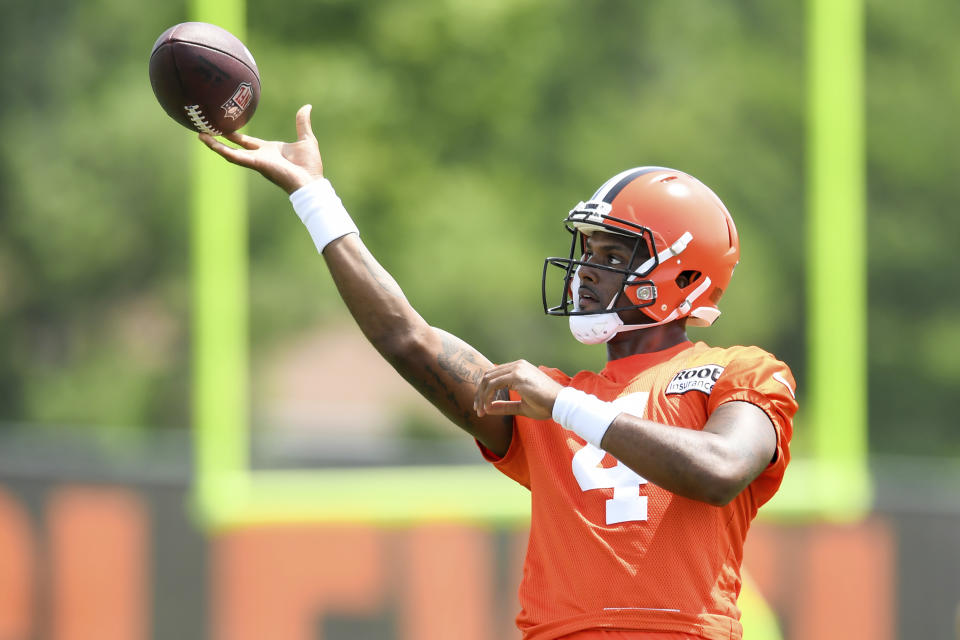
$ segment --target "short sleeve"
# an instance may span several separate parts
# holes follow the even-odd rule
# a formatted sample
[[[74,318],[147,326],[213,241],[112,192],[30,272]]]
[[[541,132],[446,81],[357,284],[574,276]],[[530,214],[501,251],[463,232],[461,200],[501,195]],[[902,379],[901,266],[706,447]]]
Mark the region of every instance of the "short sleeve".
[[[510,446],[503,457],[498,456],[478,441],[476,442],[484,459],[491,463],[502,473],[525,487],[530,489],[530,474],[522,438],[519,434],[518,421],[522,418],[515,418]]]
[[[796,382],[788,366],[761,349],[751,348],[728,363],[713,388],[708,404],[708,413],[712,413],[717,407],[727,402],[742,401],[755,405],[766,413],[775,428],[777,439],[776,458],[751,484],[760,506],[769,500],[780,486],[790,455],[789,446],[793,431],[793,418],[798,408],[795,396]]]

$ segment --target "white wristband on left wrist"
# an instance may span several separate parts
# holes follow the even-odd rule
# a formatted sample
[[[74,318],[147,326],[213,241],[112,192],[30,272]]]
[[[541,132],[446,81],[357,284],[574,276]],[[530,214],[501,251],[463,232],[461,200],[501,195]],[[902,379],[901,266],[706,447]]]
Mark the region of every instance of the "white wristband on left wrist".
[[[329,181],[323,177],[304,186],[292,193],[289,197],[295,211],[305,225],[320,254],[330,242],[350,233],[359,233],[358,229],[346,210]]]
[[[564,387],[557,395],[552,412],[553,419],[563,427],[574,432],[589,443],[599,448],[604,435],[614,420],[622,411],[610,402],[605,402],[594,396],[572,387]]]

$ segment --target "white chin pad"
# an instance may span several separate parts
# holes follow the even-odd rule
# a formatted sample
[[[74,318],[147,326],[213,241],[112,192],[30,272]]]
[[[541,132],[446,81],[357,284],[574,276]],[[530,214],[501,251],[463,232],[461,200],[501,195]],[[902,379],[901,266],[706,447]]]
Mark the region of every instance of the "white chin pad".
[[[605,343],[611,339],[624,324],[617,313],[600,313],[587,315],[569,316],[569,326],[572,334],[581,343],[591,345]],[[580,280],[578,267],[571,280],[571,291],[574,310],[579,312],[579,296]],[[612,307],[614,301],[611,301],[610,307]]]
[[[617,313],[596,314],[573,316],[569,316],[569,326],[572,334],[581,343],[590,345],[608,342],[624,324]]]

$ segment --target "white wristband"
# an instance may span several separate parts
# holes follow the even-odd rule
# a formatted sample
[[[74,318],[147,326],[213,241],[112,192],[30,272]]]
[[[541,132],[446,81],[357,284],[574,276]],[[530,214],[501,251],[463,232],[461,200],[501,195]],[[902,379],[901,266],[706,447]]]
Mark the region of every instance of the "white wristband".
[[[574,432],[589,443],[599,448],[601,440],[612,422],[622,411],[610,402],[605,402],[592,395],[571,387],[565,387],[558,394],[552,410],[552,418],[563,427]]]
[[[289,196],[295,211],[308,230],[320,254],[330,242],[351,233],[360,233],[328,180],[321,178],[302,187]]]

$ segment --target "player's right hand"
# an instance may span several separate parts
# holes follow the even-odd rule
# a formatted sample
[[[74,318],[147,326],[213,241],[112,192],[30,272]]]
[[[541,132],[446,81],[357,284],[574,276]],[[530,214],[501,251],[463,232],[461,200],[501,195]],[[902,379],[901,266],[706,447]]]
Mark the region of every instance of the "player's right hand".
[[[313,133],[310,118],[312,105],[303,105],[296,114],[297,141],[292,143],[264,140],[236,132],[223,136],[228,140],[235,143],[242,148],[237,148],[224,144],[208,134],[203,133],[199,134],[201,141],[214,151],[232,163],[255,170],[287,192],[292,193],[304,185],[323,177],[323,165],[316,138]]]

